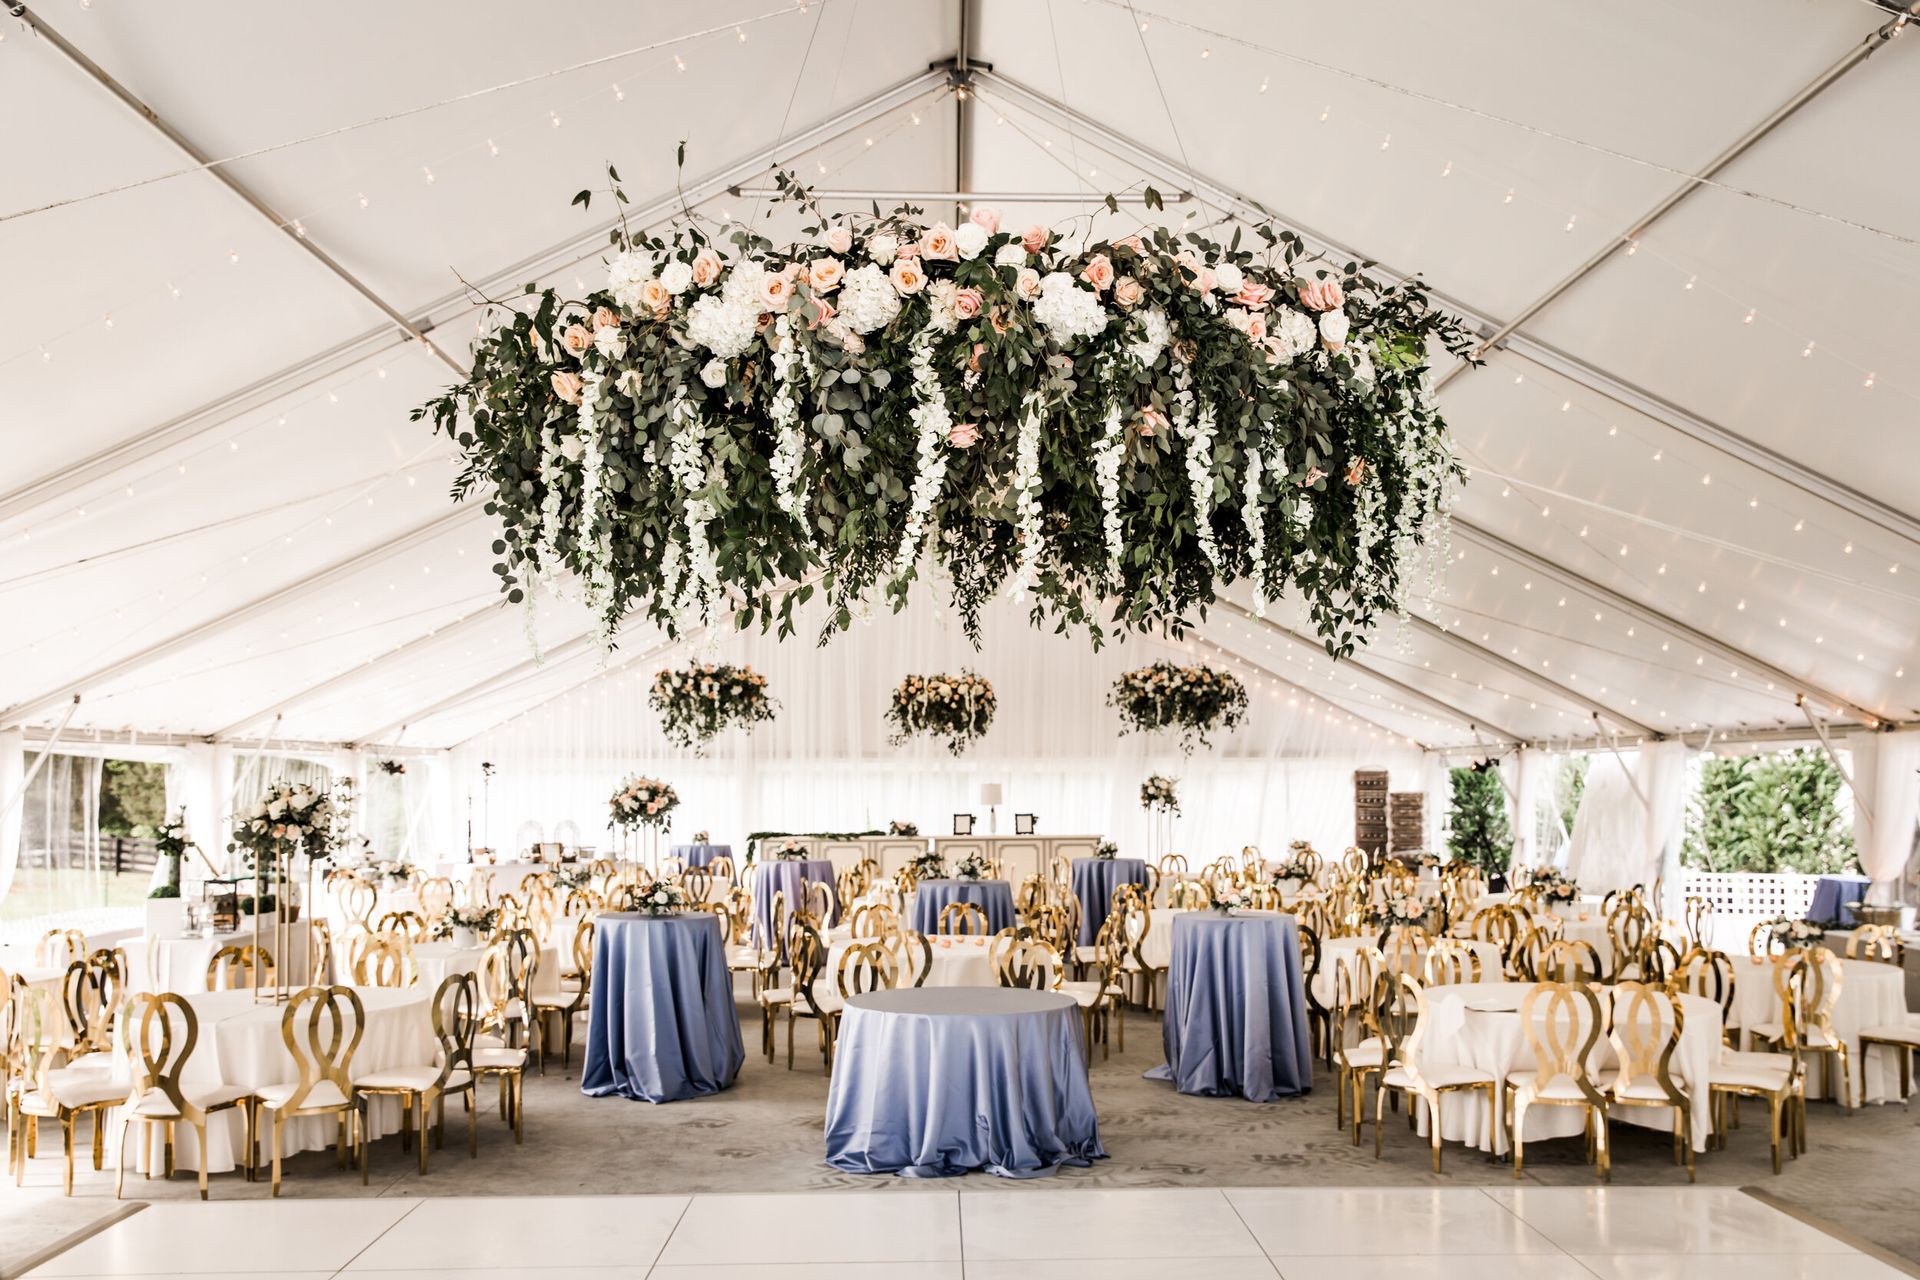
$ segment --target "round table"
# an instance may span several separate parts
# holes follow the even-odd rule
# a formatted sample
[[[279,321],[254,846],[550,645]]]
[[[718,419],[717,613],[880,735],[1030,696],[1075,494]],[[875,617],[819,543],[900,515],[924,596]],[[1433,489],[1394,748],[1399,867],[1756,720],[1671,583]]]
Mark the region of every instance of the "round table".
[[[582,1070],[582,1093],[594,1097],[615,1096],[661,1103],[713,1094],[729,1088],[746,1060],[719,918],[709,912],[677,914],[606,913],[598,916],[586,1055]]]
[[[1869,1056],[1860,1053],[1859,1034],[1869,1027],[1904,1024],[1908,1019],[1903,968],[1875,961],[1842,958],[1841,988],[1830,1017],[1835,1034],[1848,1048],[1853,1104],[1900,1101],[1898,1060],[1891,1049],[1876,1049]],[[1735,960],[1734,1004],[1730,1021],[1742,1031],[1742,1044],[1749,1040],[1748,1031],[1759,1024],[1781,1022],[1780,1000],[1774,985],[1772,959],[1748,957]],[[1810,1054],[1806,1055],[1808,1098],[1839,1097],[1839,1090],[1829,1087],[1827,1076],[1831,1054]]]
[[[989,987],[998,985],[998,979],[988,959],[988,937],[953,936],[929,936],[930,967],[924,987]],[[869,941],[873,939],[836,938],[830,942],[827,960],[821,979],[828,987],[835,988],[840,958],[855,941]],[[902,954],[902,961],[910,960],[917,964],[919,959],[917,944]],[[899,980],[902,987],[910,984],[903,968]]]
[[[828,886],[830,900],[830,917],[825,923],[828,927],[837,922],[839,914],[835,867],[829,859],[768,859],[757,862],[752,881],[752,943],[759,949],[780,948],[784,959],[784,939],[773,937],[773,897],[776,892],[784,894],[788,919],[806,902],[805,885],[812,881]]]
[[[672,845],[669,850],[670,856],[680,859],[685,867],[691,868],[708,866],[716,857],[726,857],[731,861],[732,853],[731,846],[726,844],[696,843]]]
[[[1147,863],[1142,859],[1116,857],[1074,859],[1070,865],[1071,888],[1081,907],[1079,945],[1089,946],[1095,943],[1099,930],[1109,915],[1114,891],[1122,884],[1136,884],[1144,887],[1148,882]]]
[[[251,991],[195,992],[184,997],[198,1021],[198,1040],[182,1071],[182,1087],[188,1095],[225,1086],[254,1090],[299,1079],[299,1070],[281,1035],[285,1007],[255,1002]],[[392,1069],[430,1065],[437,1059],[438,1045],[430,1023],[430,991],[417,987],[402,989],[355,987],[365,1013],[365,1031],[347,1070],[352,1079]],[[238,1109],[209,1116],[207,1172],[218,1173],[234,1170],[244,1154],[244,1121]],[[337,1123],[331,1115],[289,1119],[283,1134],[282,1156],[331,1146],[337,1138]],[[399,1099],[391,1097],[370,1098],[368,1128],[370,1141],[400,1129]],[[184,1124],[176,1130],[176,1163],[183,1168],[199,1170],[201,1157],[193,1130]],[[116,1036],[115,1078],[128,1077],[126,1035]],[[131,1169],[144,1169],[144,1143],[138,1143],[128,1162]],[[264,1129],[259,1141],[263,1161],[269,1148]]]
[[[986,916],[989,934],[1014,926],[1015,918],[1011,885],[1005,880],[980,880],[936,879],[921,881],[917,885],[911,910],[911,928],[930,936],[938,932],[941,913],[949,904],[970,903],[980,907]]]
[[[1337,990],[1336,971],[1361,951],[1378,945],[1378,935],[1342,937],[1322,940],[1320,965],[1312,981],[1313,996],[1325,1007],[1332,1008]],[[1482,981],[1497,982],[1504,976],[1504,964],[1501,950],[1496,944],[1484,941],[1454,939],[1464,945],[1479,959]],[[1425,983],[1424,975],[1417,972],[1411,975]]]
[[[414,944],[412,950],[420,986],[432,993],[444,979],[453,974],[477,973],[488,951],[485,946],[463,947],[449,939]],[[532,990],[537,996],[560,992],[562,969],[571,965],[571,952],[563,959],[559,947],[550,944],[541,946]],[[556,925],[555,936],[565,936],[571,942],[572,928]]]
[[[979,1169],[1004,1177],[1045,1177],[1062,1165],[1084,1166],[1106,1154],[1100,1143],[1078,1007],[1069,995],[1020,989],[968,988],[881,990],[849,998],[842,1016],[825,1122],[827,1164],[842,1171],[925,1177],[952,1176]]]
[[[145,937],[145,963],[134,962],[133,982],[137,989],[188,994],[207,991],[207,967],[217,951],[228,946],[250,947],[255,944],[252,929],[242,931],[205,937],[198,935]],[[304,920],[292,924],[288,930],[289,956],[279,956],[275,931],[263,927],[259,943],[275,960],[274,970],[288,986],[304,982],[311,974],[308,958],[309,923]]]
[[[1163,1035],[1167,1063],[1147,1073],[1148,1078],[1173,1081],[1180,1093],[1214,1096],[1238,1095],[1259,1103],[1311,1091],[1312,1059],[1297,926],[1294,917],[1265,912],[1219,912],[1211,909],[1178,913],[1173,920]]]

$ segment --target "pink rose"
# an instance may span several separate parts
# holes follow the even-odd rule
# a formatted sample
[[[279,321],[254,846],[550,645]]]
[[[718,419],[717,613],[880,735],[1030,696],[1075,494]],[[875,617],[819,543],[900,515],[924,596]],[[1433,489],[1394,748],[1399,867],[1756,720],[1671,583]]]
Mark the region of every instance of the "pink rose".
[[[595,330],[619,326],[618,314],[611,308],[603,305],[595,309],[592,317]]]
[[[1260,311],[1269,305],[1275,292],[1268,286],[1252,280],[1245,280],[1233,298],[1233,302],[1240,306]]]
[[[717,253],[710,248],[701,248],[691,263],[693,283],[702,288],[710,286],[718,280],[722,270],[722,263]]]
[[[1089,261],[1080,274],[1080,279],[1088,283],[1098,292],[1104,292],[1111,286],[1115,278],[1115,273],[1110,259],[1104,254],[1097,254]]]
[[[1140,410],[1135,423],[1137,433],[1143,437],[1154,437],[1159,431],[1170,430],[1170,422],[1164,414],[1154,408],[1148,407]]]
[[[980,227],[990,235],[998,231],[1000,224],[1000,215],[997,210],[989,207],[975,207],[970,216],[970,222]]]
[[[1038,299],[1042,293],[1041,278],[1036,269],[1024,267],[1017,272],[1014,291],[1022,298],[1031,301]]]
[[[888,275],[897,292],[904,296],[920,292],[925,287],[927,280],[924,272],[912,259],[898,258]]]
[[[837,314],[836,309],[826,298],[817,295],[810,300],[808,306],[812,307],[814,313],[808,321],[809,329],[816,328],[829,321]]]
[[[1212,293],[1218,281],[1212,268],[1202,266],[1193,283],[1194,289],[1204,296]]]
[[[840,285],[844,270],[843,264],[840,259],[831,257],[814,260],[808,267],[809,284],[815,293],[829,293]]]
[[[956,448],[967,448],[978,441],[980,433],[977,425],[969,421],[953,424],[949,431],[948,438],[950,445]]]
[[[844,226],[833,226],[827,233],[826,242],[829,249],[836,254],[846,254],[852,247],[852,232]]]
[[[583,382],[580,376],[569,371],[556,371],[551,376],[550,383],[555,394],[568,403],[579,404],[581,399]]]
[[[769,311],[784,311],[793,295],[794,291],[793,280],[783,273],[769,273],[762,278],[758,295],[760,303]]]
[[[1029,253],[1039,253],[1046,247],[1050,239],[1050,232],[1043,226],[1036,224],[1026,229],[1022,236],[1022,246]]]
[[[1144,288],[1137,279],[1131,276],[1121,276],[1114,282],[1114,302],[1125,310],[1137,306],[1144,296]]]
[[[1340,308],[1344,301],[1343,291],[1338,281],[1331,279],[1299,280],[1297,288],[1301,304],[1311,310],[1322,312],[1332,311]]]
[[[935,260],[958,261],[958,251],[952,229],[943,223],[938,223],[924,231],[920,241],[920,252],[926,258]]]
[[[911,261],[921,256],[921,245],[915,241],[904,241],[897,246],[895,252],[895,260],[904,259]]]
[[[979,289],[969,287],[958,289],[953,296],[951,303],[953,313],[960,320],[970,320],[979,314],[983,301],[983,297]]]
[[[1138,234],[1132,234],[1111,242],[1117,248],[1125,248],[1130,250],[1135,254],[1144,256],[1145,252],[1144,242]]]
[[[571,324],[560,335],[561,345],[571,354],[577,357],[582,355],[593,346],[591,331],[579,324]]]
[[[1265,316],[1257,312],[1241,308],[1230,308],[1226,317],[1230,325],[1244,334],[1252,341],[1258,343],[1264,340],[1268,334]]]

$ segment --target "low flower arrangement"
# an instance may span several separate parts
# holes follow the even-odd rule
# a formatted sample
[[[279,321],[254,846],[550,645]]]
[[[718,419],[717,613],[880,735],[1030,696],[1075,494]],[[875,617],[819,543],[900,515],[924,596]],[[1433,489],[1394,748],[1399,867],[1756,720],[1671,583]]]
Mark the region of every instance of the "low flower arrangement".
[[[477,907],[454,906],[443,915],[436,930],[436,936],[449,937],[459,931],[470,932],[478,937],[483,938],[492,932],[500,918],[499,909],[493,906]]]
[[[916,880],[923,880],[944,878],[945,872],[944,857],[939,853],[931,850],[916,856],[908,862],[908,866]]]
[[[610,826],[629,829],[641,826],[666,827],[670,822],[670,814],[680,801],[673,787],[665,782],[634,775],[624,780],[616,789],[610,798]]]
[[[1120,711],[1124,732],[1177,730],[1183,751],[1190,753],[1196,745],[1208,746],[1210,732],[1235,729],[1246,714],[1248,700],[1244,685],[1231,674],[1206,665],[1185,666],[1162,660],[1122,673],[1109,691],[1107,703]]]
[[[694,663],[684,668],[665,668],[657,674],[651,690],[650,705],[660,717],[663,730],[670,741],[698,752],[716,735],[733,724],[748,727],[774,719],[779,705],[766,695],[766,678],[750,667],[710,663]]]
[[[920,833],[917,824],[907,821],[894,820],[889,822],[888,831],[889,836],[908,837],[917,837]]]
[[[553,873],[556,886],[561,889],[571,891],[586,887],[592,879],[592,872],[586,864],[563,864],[554,868]]]
[[[1315,861],[1310,850],[1306,854],[1297,853],[1280,863],[1272,870],[1271,877],[1276,883],[1283,881],[1311,881],[1315,868]]]
[[[977,854],[968,854],[957,863],[954,869],[953,878],[961,880],[974,881],[984,880],[992,877],[993,869],[990,860],[983,855]]]
[[[957,675],[908,675],[894,692],[886,718],[893,727],[889,740],[897,745],[916,735],[944,738],[951,753],[958,756],[989,730],[996,706],[996,698],[991,683],[970,670]]]
[[[767,857],[771,860],[780,861],[793,861],[806,860],[812,858],[812,851],[804,842],[793,838],[788,838],[770,846]]]
[[[1235,910],[1247,910],[1252,908],[1254,901],[1253,895],[1244,887],[1234,886],[1222,889],[1208,885],[1208,906],[1223,915]]]
[[[1112,860],[1118,855],[1118,844],[1109,840],[1102,840],[1097,846],[1093,856],[1100,860]]]
[[[1572,904],[1578,900],[1580,892],[1577,882],[1569,879],[1560,869],[1551,867],[1530,868],[1525,874],[1527,885],[1541,889],[1541,900],[1551,906],[1563,906]]]
[[[1388,895],[1372,905],[1369,914],[1370,919],[1375,926],[1384,930],[1396,927],[1418,925],[1425,919],[1428,909],[1416,895]]]
[[[1826,928],[1817,922],[1782,916],[1765,922],[1768,934],[1772,939],[1790,949],[1814,945],[1823,941],[1826,936]]]
[[[257,802],[237,815],[228,850],[242,852],[255,866],[265,867],[296,852],[304,852],[309,859],[322,860],[331,855],[337,838],[337,819],[341,817],[331,794],[308,785],[281,782],[273,784]]]
[[[710,833],[705,830],[701,830],[694,833],[693,838],[693,843],[703,845],[710,843]]]
[[[686,890],[675,881],[662,879],[643,879],[627,887],[624,893],[624,904],[627,910],[651,916],[662,916],[685,910],[692,900]]]
[[[1140,805],[1149,812],[1180,813],[1176,784],[1172,778],[1156,774],[1148,777],[1142,784],[1140,790]]]

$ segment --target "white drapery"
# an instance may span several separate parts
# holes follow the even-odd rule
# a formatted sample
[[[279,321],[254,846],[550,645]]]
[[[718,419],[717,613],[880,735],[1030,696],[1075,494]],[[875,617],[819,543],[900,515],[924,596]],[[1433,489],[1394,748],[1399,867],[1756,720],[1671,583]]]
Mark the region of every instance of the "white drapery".
[[[1916,850],[1916,822],[1920,820],[1920,730],[1907,729],[1890,733],[1862,733],[1849,739],[1855,796],[1854,821],[1857,850],[1862,869],[1871,880],[1874,901],[1896,901],[1901,897],[1901,884]]]
[[[1644,745],[1632,751],[1594,753],[1568,849],[1568,872],[1586,891],[1599,892],[1640,884],[1650,887],[1663,876],[1670,895],[1678,891],[1687,781],[1688,747],[1678,739]]]
[[[4,900],[13,882],[20,851],[25,798],[23,792],[25,773],[23,732],[18,728],[0,731],[0,805],[6,806],[0,813],[0,900]]]

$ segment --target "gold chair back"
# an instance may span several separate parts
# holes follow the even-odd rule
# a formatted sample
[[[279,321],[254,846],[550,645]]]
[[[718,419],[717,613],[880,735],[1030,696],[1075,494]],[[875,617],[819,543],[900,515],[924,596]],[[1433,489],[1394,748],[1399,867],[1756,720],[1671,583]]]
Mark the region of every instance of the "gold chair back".
[[[1706,948],[1712,945],[1712,925],[1714,914],[1714,906],[1710,898],[1698,895],[1687,895],[1683,905],[1683,916],[1685,927],[1695,946]]]
[[[445,877],[430,877],[422,880],[416,893],[421,913],[432,923],[437,923],[454,905],[455,893],[452,881]]]
[[[378,892],[374,885],[357,874],[350,874],[330,881],[341,914],[348,922],[362,925],[371,928],[378,897]]]
[[[850,919],[850,934],[857,938],[883,938],[897,932],[900,927],[899,917],[890,905],[868,902],[855,908]]]
[[[210,959],[206,973],[206,987],[208,991],[230,990],[254,986],[254,969],[259,969],[259,986],[266,987],[276,986],[276,968],[272,952],[263,946],[229,944],[217,950]]]
[[[985,913],[976,903],[954,902],[946,905],[938,917],[937,932],[942,935],[985,936],[989,930],[989,922]]]
[[[330,970],[333,953],[332,930],[326,918],[315,915],[307,918],[308,936],[308,985],[326,985],[330,980]]]
[[[1036,938],[1019,939],[1000,959],[995,969],[1000,987],[1049,991],[1058,988],[1063,978],[1060,956],[1050,945]]]
[[[1463,940],[1442,938],[1435,940],[1427,952],[1423,973],[1423,982],[1429,986],[1480,982],[1482,978],[1481,955]]]
[[[388,911],[380,918],[375,933],[399,933],[412,942],[423,942],[428,939],[431,929],[429,922],[422,914],[410,910]]]
[[[1553,943],[1542,959],[1544,969],[1537,977],[1541,983],[1601,983],[1606,977],[1606,971],[1595,947],[1591,943],[1577,940],[1560,940]]]
[[[1686,1096],[1677,1086],[1671,1071],[1672,1059],[1679,1046],[1684,1026],[1684,1011],[1676,997],[1662,987],[1636,981],[1624,981],[1612,986],[1609,1037],[1615,1053],[1617,1075],[1611,1089],[1616,1098],[1650,1101],[1647,1095],[1655,1091],[1676,1107],[1686,1107]]]
[[[57,968],[83,961],[88,953],[86,934],[79,930],[54,928],[47,931],[36,943],[34,956],[36,966],[51,968]]]
[[[164,1111],[153,1106],[149,1094],[158,1093],[169,1105],[170,1110],[188,1124],[205,1122],[205,1114],[189,1100],[181,1084],[182,1072],[196,1044],[199,1032],[197,1017],[191,1005],[177,993],[138,992],[128,998],[125,1023],[130,1084],[128,1106],[144,1100],[148,1111]]]
[[[898,959],[882,940],[854,941],[842,950],[837,963],[836,981],[841,997],[847,998],[867,992],[895,988],[900,973]]]
[[[1866,960],[1902,966],[1905,959],[1905,946],[1895,925],[1864,925],[1857,927],[1847,941],[1845,949],[1845,958]]]
[[[1604,1022],[1597,994],[1585,983],[1547,982],[1534,983],[1523,998],[1520,1013],[1527,1058],[1535,1072],[1534,1089],[1544,1093],[1563,1080],[1575,1088],[1587,1102],[1599,1108],[1606,1103],[1589,1073],[1589,1060],[1603,1032]]]
[[[400,931],[383,930],[373,934],[367,945],[355,958],[352,971],[356,985],[386,988],[404,988],[413,985],[417,979],[418,973],[409,936]]]
[[[679,882],[693,903],[704,904],[710,900],[714,883],[712,873],[704,867],[690,867],[680,873]]]
[[[281,1025],[283,1043],[295,1061],[298,1077],[295,1089],[281,1108],[282,1114],[295,1115],[310,1101],[323,1106],[329,1100],[313,1096],[322,1084],[333,1084],[341,1100],[352,1098],[351,1061],[364,1035],[365,1009],[357,993],[350,986],[310,987],[295,992],[283,1010]]]

